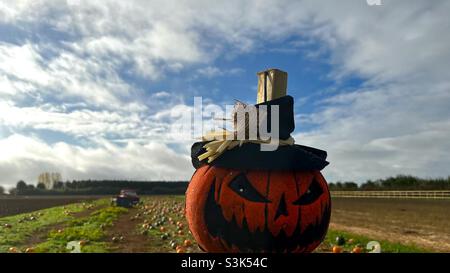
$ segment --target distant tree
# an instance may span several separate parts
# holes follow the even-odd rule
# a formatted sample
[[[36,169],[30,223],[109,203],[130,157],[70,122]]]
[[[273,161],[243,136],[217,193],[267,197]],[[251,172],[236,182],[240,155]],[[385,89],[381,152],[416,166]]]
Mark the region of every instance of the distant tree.
[[[374,182],[370,180],[365,183],[361,185],[361,189],[366,190],[372,190],[376,189],[376,185],[375,182]]]
[[[64,187],[64,183],[60,181],[57,182],[56,181],[53,187],[55,189],[62,189]]]
[[[21,180],[17,183],[16,188],[18,191],[22,191],[27,189],[27,184],[22,180]]]
[[[46,189],[44,184],[42,183],[38,183],[36,187],[37,189],[41,190],[45,190]]]
[[[329,190],[331,191],[336,190],[336,186],[333,182],[329,182],[331,183],[328,183]]]
[[[342,184],[342,188],[345,190],[358,190],[358,184],[357,184],[354,182],[345,182]]]
[[[19,180],[21,181],[18,181],[15,188],[13,192],[14,192],[15,195],[20,195],[25,194],[30,191],[28,189],[28,185],[23,180]]]
[[[0,186],[0,195],[4,195],[5,194],[5,190],[4,187]]]

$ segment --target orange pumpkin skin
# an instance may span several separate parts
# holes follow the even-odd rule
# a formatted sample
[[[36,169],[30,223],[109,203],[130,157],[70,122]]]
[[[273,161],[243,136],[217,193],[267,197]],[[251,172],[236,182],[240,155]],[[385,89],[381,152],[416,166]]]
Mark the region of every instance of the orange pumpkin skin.
[[[311,252],[321,243],[327,231],[330,217],[331,201],[327,183],[319,171],[241,171],[205,165],[197,170],[193,175],[186,193],[186,216],[191,232],[201,248],[208,252]]]

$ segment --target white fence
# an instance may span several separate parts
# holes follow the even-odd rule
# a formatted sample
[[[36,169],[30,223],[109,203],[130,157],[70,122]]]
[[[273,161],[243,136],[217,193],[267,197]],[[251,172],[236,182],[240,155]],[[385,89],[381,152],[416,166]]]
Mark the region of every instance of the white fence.
[[[450,190],[448,191],[331,191],[331,197],[354,198],[401,198],[410,199],[408,198],[415,199],[450,199]]]

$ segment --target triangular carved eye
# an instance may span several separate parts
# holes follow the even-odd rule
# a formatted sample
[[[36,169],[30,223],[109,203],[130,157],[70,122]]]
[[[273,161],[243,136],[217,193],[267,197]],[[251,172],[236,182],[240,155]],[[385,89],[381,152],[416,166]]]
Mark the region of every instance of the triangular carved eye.
[[[238,175],[229,183],[229,187],[236,193],[242,197],[250,201],[257,202],[270,203],[270,201],[268,200],[255,189],[247,178],[243,173],[242,173]]]
[[[318,181],[314,178],[306,192],[298,199],[292,203],[295,205],[308,205],[314,202],[315,201],[322,195],[323,191]]]

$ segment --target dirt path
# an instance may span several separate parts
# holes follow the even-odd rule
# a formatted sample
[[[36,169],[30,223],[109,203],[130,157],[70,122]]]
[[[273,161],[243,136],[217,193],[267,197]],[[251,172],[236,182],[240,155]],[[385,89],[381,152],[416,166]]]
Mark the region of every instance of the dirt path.
[[[134,221],[130,220],[132,216],[138,213],[138,209],[132,208],[126,213],[122,214],[119,218],[114,224],[107,232],[107,236],[111,243],[111,247],[110,251],[117,253],[144,253],[149,251],[151,245],[151,237],[146,235],[140,234],[137,229],[137,226],[141,223],[142,225],[142,220],[136,220]],[[113,236],[118,238],[123,237],[123,239],[116,242],[112,242]]]

